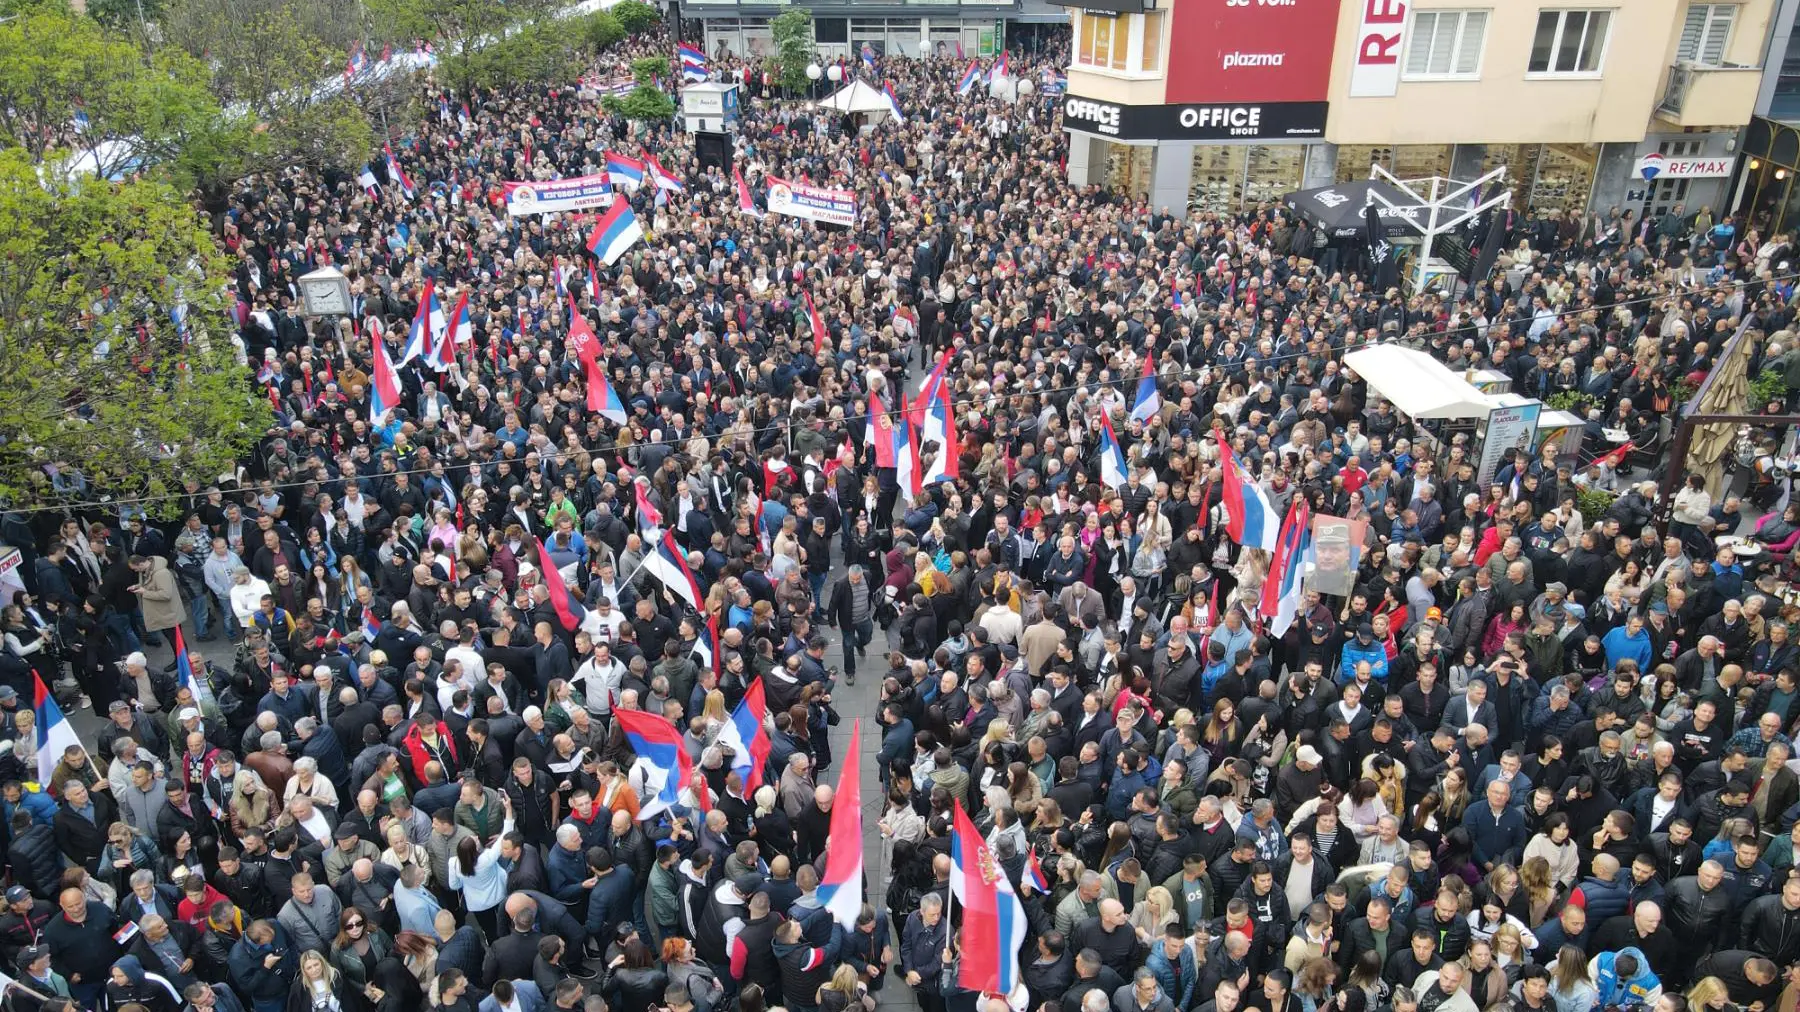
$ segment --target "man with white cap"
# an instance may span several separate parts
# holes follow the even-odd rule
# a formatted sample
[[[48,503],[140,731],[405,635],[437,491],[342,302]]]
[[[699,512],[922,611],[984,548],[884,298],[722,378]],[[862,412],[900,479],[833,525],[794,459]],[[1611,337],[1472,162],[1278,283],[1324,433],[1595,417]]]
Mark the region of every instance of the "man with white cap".
[[[1321,754],[1310,745],[1303,745],[1296,751],[1296,761],[1277,774],[1274,799],[1278,818],[1285,824],[1302,804],[1319,796],[1320,790],[1325,783]]]

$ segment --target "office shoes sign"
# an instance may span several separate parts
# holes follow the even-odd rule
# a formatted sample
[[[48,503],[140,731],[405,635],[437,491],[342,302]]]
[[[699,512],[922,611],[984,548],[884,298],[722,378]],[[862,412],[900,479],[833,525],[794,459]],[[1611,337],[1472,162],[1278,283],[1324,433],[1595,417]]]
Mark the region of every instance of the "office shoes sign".
[[[1063,100],[1064,125],[1071,129],[1123,141],[1182,140],[1205,141],[1246,140],[1301,140],[1322,137],[1328,108],[1328,102],[1292,102],[1131,106],[1071,95]]]

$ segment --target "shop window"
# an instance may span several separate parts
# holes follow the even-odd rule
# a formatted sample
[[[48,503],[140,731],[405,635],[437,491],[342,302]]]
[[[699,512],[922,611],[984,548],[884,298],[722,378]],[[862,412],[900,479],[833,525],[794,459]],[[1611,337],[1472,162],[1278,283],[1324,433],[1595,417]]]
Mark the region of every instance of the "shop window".
[[[1409,79],[1478,79],[1488,13],[1484,10],[1436,10],[1415,12],[1405,67],[1405,76]]]
[[[1543,145],[1529,199],[1530,204],[1546,212],[1561,212],[1567,210],[1585,211],[1592,188],[1597,147],[1581,145]]]
[[[1205,212],[1224,213],[1234,212],[1241,207],[1245,148],[1240,145],[1200,144],[1195,147],[1190,200],[1193,206]]]
[[[1160,47],[1164,30],[1163,13],[1120,15],[1108,15],[1096,12],[1080,12],[1076,26],[1075,65],[1100,70],[1136,73],[1156,71],[1160,66]]]
[[[1246,208],[1262,203],[1278,203],[1283,196],[1300,188],[1307,150],[1306,145],[1251,145],[1247,159],[1247,179],[1244,191],[1244,204]]]
[[[1343,145],[1339,147],[1335,178],[1336,183],[1369,179],[1371,166],[1378,165],[1392,172],[1393,149],[1383,146],[1357,145]]]
[[[1528,73],[1546,75],[1591,75],[1599,73],[1609,33],[1612,12],[1605,10],[1547,10],[1540,12],[1528,65]]]
[[[1689,5],[1678,44],[1677,61],[1713,67],[1723,66],[1725,51],[1738,8],[1734,3],[1695,3]]]
[[[1391,172],[1400,179],[1423,179],[1435,176],[1451,177],[1451,160],[1453,147],[1449,145],[1401,145],[1393,148]]]
[[[820,44],[846,44],[848,40],[847,25],[846,18],[834,17],[817,18],[814,23],[815,41]]]

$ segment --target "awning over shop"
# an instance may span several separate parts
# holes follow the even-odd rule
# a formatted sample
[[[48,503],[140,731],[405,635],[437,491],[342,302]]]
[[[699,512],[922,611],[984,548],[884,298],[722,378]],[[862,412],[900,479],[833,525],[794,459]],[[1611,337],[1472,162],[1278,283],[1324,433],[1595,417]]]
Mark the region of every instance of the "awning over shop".
[[[1486,418],[1497,402],[1428,354],[1396,345],[1380,345],[1351,351],[1344,356],[1344,364],[1365,380],[1374,391],[1395,405],[1400,412],[1414,419]]]
[[[1411,199],[1396,187],[1383,181],[1364,179],[1286,194],[1284,201],[1313,226],[1325,228],[1333,239],[1358,238],[1365,236],[1364,207],[1375,199],[1371,195],[1377,192],[1396,205],[1406,205]],[[1425,229],[1414,223],[1415,217],[1428,209],[1421,207],[1407,206],[1392,208],[1375,201],[1388,239],[1421,235]]]

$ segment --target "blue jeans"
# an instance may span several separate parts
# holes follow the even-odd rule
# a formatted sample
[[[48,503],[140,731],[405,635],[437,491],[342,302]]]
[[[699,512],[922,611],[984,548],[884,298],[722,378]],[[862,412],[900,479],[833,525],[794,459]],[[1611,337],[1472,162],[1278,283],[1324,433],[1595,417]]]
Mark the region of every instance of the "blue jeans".
[[[123,654],[140,650],[142,645],[135,628],[131,614],[110,610],[102,617],[102,625],[113,637]]]
[[[823,608],[824,604],[823,594],[828,574],[816,574],[808,573],[807,578],[811,591],[815,612]]]
[[[194,639],[203,640],[209,638],[211,606],[209,600],[210,594],[200,593],[190,594],[190,616],[194,629]]]
[[[240,637],[242,630],[236,619],[231,603],[228,596],[215,594],[214,596],[220,609],[222,626],[228,639],[235,641]]]
[[[843,669],[846,675],[854,676],[856,669],[857,649],[867,646],[872,640],[874,633],[874,624],[872,617],[845,627],[842,646],[843,660]]]

